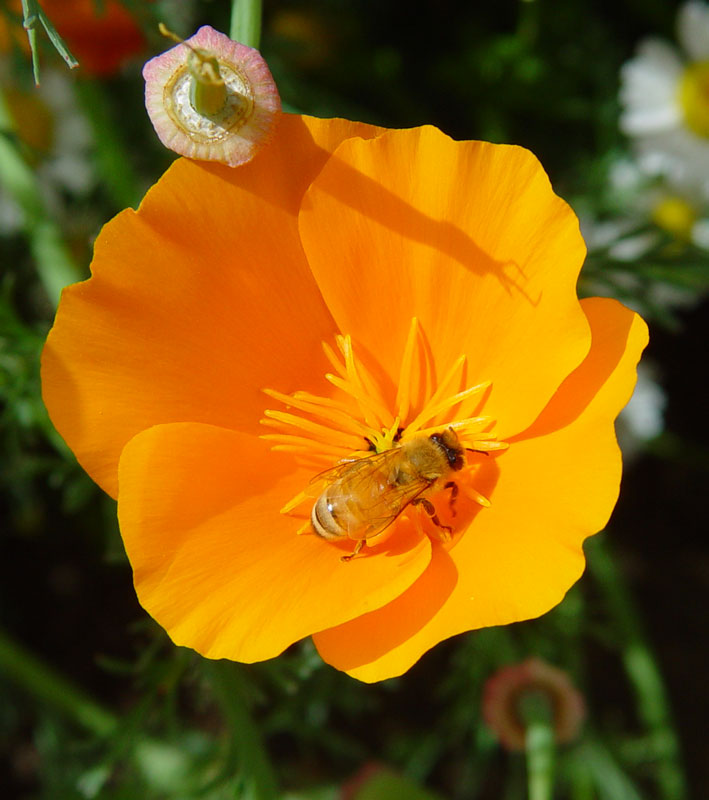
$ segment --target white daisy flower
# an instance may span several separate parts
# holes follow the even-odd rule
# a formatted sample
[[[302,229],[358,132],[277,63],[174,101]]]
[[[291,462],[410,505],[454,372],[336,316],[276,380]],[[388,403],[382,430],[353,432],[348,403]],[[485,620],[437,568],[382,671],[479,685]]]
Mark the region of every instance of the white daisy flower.
[[[666,241],[668,235],[679,245],[691,244],[709,252],[709,208],[704,197],[693,186],[677,186],[647,175],[636,162],[628,158],[619,158],[609,166],[607,177],[608,195],[614,201],[615,213],[611,219],[598,220],[591,214],[578,211],[585,240],[590,253],[602,251],[615,260],[631,262],[639,260]]]
[[[681,50],[661,40],[649,39],[639,45],[636,56],[624,65],[621,72],[620,101],[624,109],[620,121],[621,129],[635,140],[641,167],[650,174],[663,176],[676,189],[702,192],[703,198],[709,198],[709,4],[693,0],[680,8],[677,23],[677,37]]]

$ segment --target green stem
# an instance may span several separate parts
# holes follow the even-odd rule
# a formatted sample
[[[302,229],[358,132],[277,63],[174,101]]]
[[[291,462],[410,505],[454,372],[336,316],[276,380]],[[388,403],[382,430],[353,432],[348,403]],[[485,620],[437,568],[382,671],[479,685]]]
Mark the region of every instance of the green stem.
[[[595,788],[592,797],[615,798],[622,798],[622,800],[643,800],[634,784],[615,761],[611,753],[600,738],[593,738],[588,735],[575,752],[574,758],[578,760],[580,767],[589,777]]]
[[[25,232],[30,242],[30,247],[37,271],[51,302],[56,306],[62,288],[68,284],[84,278],[63,241],[61,233],[56,223],[48,216],[36,177],[21,155],[18,146],[12,118],[3,96],[0,91],[0,184],[11,196],[23,212]]]
[[[555,746],[552,709],[548,697],[540,693],[532,693],[522,698],[520,712],[526,726],[525,748],[528,774],[528,800],[551,800],[553,794],[554,762]]]
[[[232,9],[230,31],[230,38],[255,49],[259,48],[261,32],[262,14],[262,5],[261,0],[232,0]]]
[[[243,795],[256,800],[276,800],[279,796],[277,779],[258,730],[251,717],[245,697],[245,689],[238,665],[223,661],[205,662],[214,692],[218,699],[234,745],[243,781]]]
[[[64,678],[52,670],[0,629],[0,672],[39,700],[43,701],[64,713],[78,724],[99,736],[107,736],[114,732],[118,726],[118,721],[112,714],[100,706]]]
[[[111,199],[117,208],[136,207],[141,198],[138,179],[132,166],[128,152],[118,132],[118,127],[103,89],[94,81],[86,78],[75,82],[75,91],[82,108],[92,128],[96,151],[96,160],[102,181]]]
[[[587,546],[588,564],[599,588],[603,593],[617,630],[618,640],[621,644],[621,657],[636,694],[638,715],[651,734],[657,760],[657,780],[664,800],[683,800],[688,796],[684,775],[680,765],[679,744],[671,719],[671,715],[661,674],[652,652],[644,637],[641,624],[629,592],[610,553],[601,537],[596,537]]]

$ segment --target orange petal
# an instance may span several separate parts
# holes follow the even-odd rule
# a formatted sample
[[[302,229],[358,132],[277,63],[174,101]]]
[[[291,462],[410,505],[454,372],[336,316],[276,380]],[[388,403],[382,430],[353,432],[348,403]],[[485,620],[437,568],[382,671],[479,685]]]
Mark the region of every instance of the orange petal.
[[[584,570],[583,539],[605,526],[618,495],[621,462],[612,422],[630,396],[635,380],[635,366],[647,341],[647,327],[637,315],[612,300],[595,298],[582,303],[592,328],[593,342],[588,358],[562,385],[536,422],[497,459],[498,473],[478,488],[492,499],[492,507],[481,511],[459,542],[449,553],[435,547],[430,567],[411,588],[386,607],[313,637],[324,660],[362,680],[374,681],[401,674],[437,642],[464,631],[537,617],[557,604]],[[452,571],[457,571],[457,582],[443,606],[437,597],[439,574],[445,574],[450,584]]]
[[[88,473],[110,494],[116,495],[118,458],[125,443],[139,431],[157,423],[195,421],[255,432],[265,403],[261,388],[277,384],[282,391],[320,387],[327,363],[320,349],[321,340],[331,338],[335,328],[304,258],[298,236],[295,217],[302,193],[338,142],[347,135],[374,135],[377,129],[340,120],[318,120],[285,115],[274,140],[252,163],[238,169],[178,160],[148,193],[138,212],[127,209],[106,225],[96,241],[92,279],[65,289],[42,359],[43,396],[54,423]]]
[[[411,318],[417,316],[430,344],[439,378],[462,352],[468,354],[467,386],[489,379],[494,383],[484,412],[499,420],[498,432],[503,438],[524,429],[533,421],[564,378],[584,359],[590,345],[588,326],[576,296],[576,280],[586,252],[574,213],[553,191],[536,157],[522,148],[475,142],[455,142],[431,126],[409,130],[388,132],[370,141],[348,140],[339,147],[305,195],[300,216],[301,236],[312,271],[340,330],[350,333],[358,348],[376,356],[392,380],[396,378]]]
[[[308,482],[309,475],[295,468],[291,458],[271,451],[260,439],[209,425],[178,423],[155,426],[137,435],[126,445],[120,460],[119,520],[140,603],[167,631],[176,644],[188,646],[211,658],[226,658],[249,662],[275,657],[290,644],[318,630],[335,625],[383,605],[404,591],[423,571],[431,559],[428,538],[412,529],[404,529],[390,542],[346,563],[339,560],[344,551],[314,535],[298,536],[294,533],[302,521],[279,514],[278,509]]]

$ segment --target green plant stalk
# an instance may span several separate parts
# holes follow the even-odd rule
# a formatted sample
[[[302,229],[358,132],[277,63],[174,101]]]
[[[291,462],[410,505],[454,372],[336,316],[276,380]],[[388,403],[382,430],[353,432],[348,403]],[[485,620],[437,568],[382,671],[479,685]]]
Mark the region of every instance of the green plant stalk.
[[[232,8],[230,30],[230,38],[255,49],[259,48],[260,42],[262,18],[262,5],[261,0],[232,0]]]
[[[42,9],[37,0],[21,0],[23,16],[23,24],[27,33],[31,54],[35,85],[39,85],[39,56],[37,42],[37,30],[38,22],[43,27],[52,44],[65,61],[68,67],[72,69],[78,66],[78,62],[71,53],[66,44]]]
[[[29,0],[22,0],[23,22],[27,35],[30,49],[33,72],[33,77],[35,85],[39,85],[39,56],[37,42],[37,36],[36,25],[38,18],[31,8]]]
[[[63,287],[84,278],[64,243],[59,227],[47,214],[35,175],[20,153],[14,131],[14,123],[0,90],[0,184],[11,196],[23,212],[25,233],[28,237],[37,272],[51,302],[56,306]]]
[[[225,719],[235,750],[244,785],[244,796],[258,800],[276,800],[280,797],[276,775],[262,741],[260,733],[251,717],[246,701],[244,687],[238,666],[229,662],[219,661],[205,662],[205,668]]]
[[[131,165],[130,157],[122,140],[117,131],[117,124],[113,117],[104,90],[97,82],[87,78],[75,81],[75,92],[82,109],[90,123],[94,137],[96,152],[96,160],[103,184],[117,209],[128,207],[136,207],[142,197],[138,179]]]
[[[552,710],[548,697],[540,693],[531,693],[521,699],[520,715],[526,726],[525,743],[528,783],[528,800],[551,800],[553,794],[555,745]]]
[[[0,629],[0,672],[31,695],[62,712],[81,726],[101,737],[111,735],[118,728],[118,719],[33,655],[21,645]]]
[[[635,691],[638,715],[651,734],[657,760],[657,779],[662,797],[666,800],[684,800],[687,796],[687,789],[683,771],[680,764],[679,743],[675,732],[660,670],[644,637],[641,624],[629,592],[611,555],[601,537],[596,537],[587,545],[588,565],[604,597],[611,615],[617,627],[618,639],[622,644],[621,655],[626,671]]]
[[[592,784],[591,791],[593,800],[597,798],[612,798],[612,800],[642,800],[642,797],[631,779],[624,772],[616,762],[601,738],[597,736],[587,735],[584,740],[578,747],[573,756],[577,763],[577,769],[584,772]]]

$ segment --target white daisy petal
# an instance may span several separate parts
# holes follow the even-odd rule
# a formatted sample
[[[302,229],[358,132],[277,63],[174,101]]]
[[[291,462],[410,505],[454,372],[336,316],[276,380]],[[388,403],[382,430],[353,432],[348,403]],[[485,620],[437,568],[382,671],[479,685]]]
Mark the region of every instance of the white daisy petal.
[[[658,40],[647,40],[638,48],[637,55],[623,66],[621,73],[620,100],[625,109],[621,117],[621,129],[629,135],[636,136],[670,129],[681,123],[682,114],[678,104],[678,88],[682,73],[682,64],[678,53],[668,45]]]
[[[694,192],[709,201],[709,148],[707,142],[683,127],[679,127],[670,132],[642,137],[636,141],[636,147],[639,154],[639,166],[648,174],[663,177],[670,188],[674,188],[682,192]]]
[[[635,136],[649,135],[673,130],[681,123],[682,117],[680,110],[676,105],[668,105],[663,107],[629,109],[620,116],[620,124],[621,130],[628,135]]]
[[[678,13],[677,26],[677,36],[679,43],[692,61],[700,61],[709,60],[709,4],[693,0],[682,6]]]

